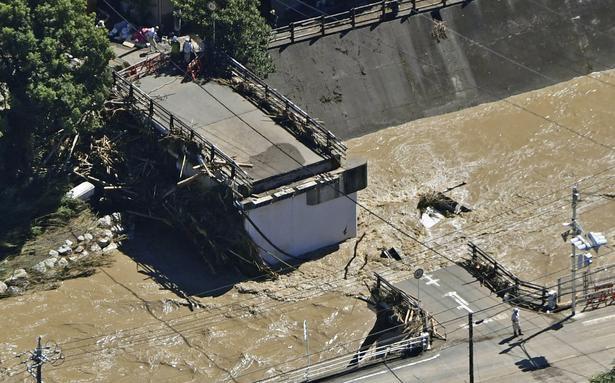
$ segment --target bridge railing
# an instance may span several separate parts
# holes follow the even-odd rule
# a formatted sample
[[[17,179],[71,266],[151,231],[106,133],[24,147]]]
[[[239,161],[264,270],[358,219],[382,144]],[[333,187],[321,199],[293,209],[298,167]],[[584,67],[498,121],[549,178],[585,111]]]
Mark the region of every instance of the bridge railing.
[[[361,368],[374,364],[379,363],[411,353],[424,351],[428,349],[429,345],[429,334],[425,333],[420,336],[395,342],[377,347],[372,349],[344,355],[317,362],[311,365],[295,369],[280,373],[272,377],[264,379],[258,382],[268,383],[285,382],[303,382],[312,381],[344,373],[348,373]]]
[[[283,45],[343,31],[380,22],[388,17],[396,17],[446,6],[461,3],[468,0],[384,0],[353,8],[347,11],[329,15],[324,15],[293,22],[286,26],[274,29],[274,33],[269,45],[271,48]]]
[[[462,265],[484,285],[499,296],[516,305],[537,310],[541,310],[545,308],[548,298],[548,289],[544,286],[522,280],[497,261],[490,255],[471,242],[468,243],[470,255],[470,259],[466,260]]]
[[[195,144],[198,148],[204,161],[210,164],[208,168],[218,182],[226,183],[243,196],[249,195],[252,189],[252,179],[234,160],[226,155],[213,144],[190,127],[183,121],[154,100],[129,80],[125,78],[118,72],[114,72],[113,77],[115,92],[126,100],[132,109],[138,116],[146,119],[162,134],[173,134]],[[143,73],[142,69],[135,71],[123,71],[133,77],[136,73]],[[145,64],[141,68],[147,68]]]
[[[446,340],[446,328],[432,315],[422,307],[418,299],[398,288],[377,273],[374,273],[376,279],[375,288],[372,294],[376,293],[379,295],[374,297],[376,300],[386,296],[393,296],[400,300],[400,304],[405,307],[408,311],[412,311],[414,317],[419,318],[423,321],[423,327],[424,331],[428,331],[432,337]],[[406,317],[403,324],[408,324],[408,321]]]
[[[258,97],[274,108],[281,114],[292,115],[294,120],[299,123],[300,128],[295,129],[291,126],[285,126],[286,129],[294,129],[290,132],[300,140],[308,140],[323,154],[327,156],[344,156],[347,148],[344,143],[340,140],[331,132],[285,96],[267,84],[259,77],[233,58],[228,57],[229,64],[233,73],[244,81],[251,85],[253,90],[258,92]]]

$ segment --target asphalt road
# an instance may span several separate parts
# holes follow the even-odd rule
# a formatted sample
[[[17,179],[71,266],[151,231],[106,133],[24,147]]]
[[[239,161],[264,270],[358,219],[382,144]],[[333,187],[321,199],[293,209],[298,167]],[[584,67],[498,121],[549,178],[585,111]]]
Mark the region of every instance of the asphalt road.
[[[536,313],[525,310],[521,311],[521,325],[524,335],[513,339],[510,317],[511,306],[504,304],[478,284],[461,269],[455,267],[436,271],[421,282],[421,300],[428,311],[435,313],[437,318],[447,327],[447,341],[418,357],[393,361],[325,381],[342,383],[409,382],[469,382],[468,351],[468,312],[473,311],[474,327],[474,382],[587,382],[591,376],[610,369],[615,361],[615,305],[581,313],[582,306],[577,308],[578,314],[571,318],[568,312],[553,314]],[[397,285],[416,297],[417,291],[416,281],[408,280]]]

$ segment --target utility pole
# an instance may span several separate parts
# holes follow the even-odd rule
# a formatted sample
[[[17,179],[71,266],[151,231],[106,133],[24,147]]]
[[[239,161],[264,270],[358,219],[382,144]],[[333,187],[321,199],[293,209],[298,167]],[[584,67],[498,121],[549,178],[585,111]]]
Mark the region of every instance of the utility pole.
[[[16,356],[19,357],[27,356],[27,358],[20,363],[22,364],[26,364],[26,369],[34,379],[35,378],[37,383],[43,383],[42,374],[42,368],[43,364],[48,363],[55,365],[61,364],[64,360],[64,357],[61,351],[55,343],[53,346],[42,346],[40,335],[37,339],[37,344],[34,350],[21,353]]]
[[[473,364],[474,366],[473,345],[473,313],[469,312],[471,313],[468,313],[468,319],[469,341],[469,383],[474,383],[474,371]]]
[[[574,243],[571,246],[571,291],[572,295],[571,310],[571,315],[574,316],[576,307],[576,268],[577,264],[576,255],[576,247]],[[579,195],[576,184],[572,189],[572,217],[571,222],[572,236],[573,238],[580,234],[580,230],[576,221],[576,209]]]

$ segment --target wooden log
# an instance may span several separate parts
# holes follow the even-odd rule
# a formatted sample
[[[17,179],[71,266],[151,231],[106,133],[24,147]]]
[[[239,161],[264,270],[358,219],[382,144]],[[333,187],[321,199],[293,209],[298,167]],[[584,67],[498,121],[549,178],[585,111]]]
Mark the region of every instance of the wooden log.
[[[197,179],[205,173],[203,173],[199,172],[185,179],[178,182],[176,183],[177,187],[184,187],[195,181]]]

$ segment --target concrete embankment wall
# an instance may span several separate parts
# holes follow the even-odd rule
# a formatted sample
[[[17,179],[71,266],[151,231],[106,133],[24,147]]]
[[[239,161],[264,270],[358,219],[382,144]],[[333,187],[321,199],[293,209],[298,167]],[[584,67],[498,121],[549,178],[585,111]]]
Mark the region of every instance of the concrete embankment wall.
[[[400,19],[271,50],[278,70],[267,81],[295,101],[315,117],[324,121],[328,128],[342,138],[350,138],[423,117],[452,111],[546,86],[595,71],[605,70],[615,66],[615,0],[474,0],[467,4],[443,8],[440,13],[448,28],[447,37],[439,42],[432,36],[432,15],[428,13]]]

